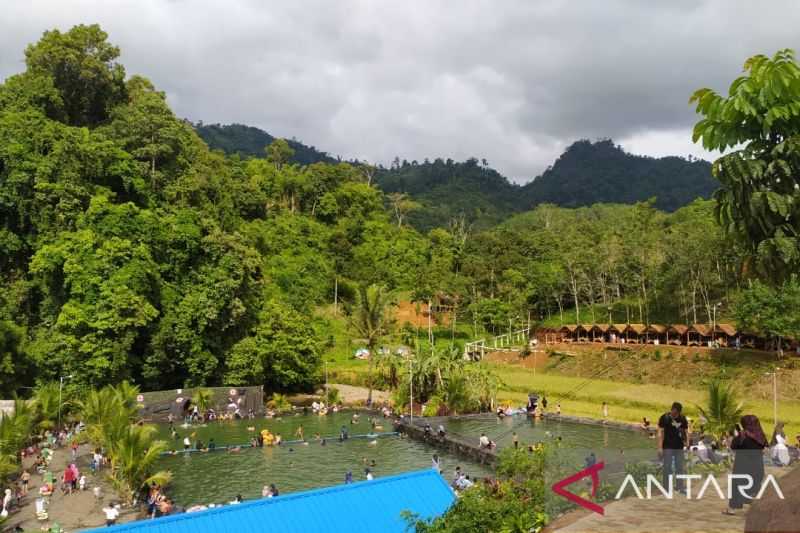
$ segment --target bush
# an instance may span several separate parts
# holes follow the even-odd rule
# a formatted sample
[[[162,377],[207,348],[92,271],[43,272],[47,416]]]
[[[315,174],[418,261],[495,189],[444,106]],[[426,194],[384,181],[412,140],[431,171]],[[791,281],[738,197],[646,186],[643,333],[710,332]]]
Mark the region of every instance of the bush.
[[[656,349],[653,354],[652,359],[655,361],[660,361],[661,359],[661,353],[659,349]]]

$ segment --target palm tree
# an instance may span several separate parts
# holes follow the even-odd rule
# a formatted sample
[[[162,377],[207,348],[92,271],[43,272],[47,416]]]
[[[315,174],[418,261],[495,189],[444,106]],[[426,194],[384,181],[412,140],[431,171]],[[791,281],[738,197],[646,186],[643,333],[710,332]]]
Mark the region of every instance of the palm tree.
[[[195,393],[192,399],[192,403],[198,408],[198,411],[205,421],[205,414],[211,406],[212,398],[213,400],[213,391],[209,389],[198,389]]]
[[[283,394],[277,393],[273,393],[271,400],[267,401],[267,406],[278,411],[286,411],[291,409],[292,405],[289,401],[287,396]]]
[[[368,404],[372,403],[373,373],[376,356],[376,349],[381,338],[388,334],[393,325],[393,319],[390,310],[394,303],[391,293],[382,286],[373,284],[369,286],[361,285],[356,293],[355,303],[348,310],[349,324],[361,338],[365,340],[370,353],[368,373]]]
[[[33,401],[35,408],[37,423],[37,429],[42,430],[52,429],[55,425],[58,418],[58,414],[61,400],[60,387],[58,382],[47,382],[36,387],[33,397]]]
[[[708,386],[708,399],[705,409],[701,406],[697,406],[699,411],[707,421],[705,425],[707,430],[712,434],[719,437],[729,430],[739,422],[743,412],[743,403],[739,401],[733,389],[731,384],[715,379],[710,382]]]
[[[110,452],[112,479],[116,488],[128,503],[132,501],[138,491],[144,486],[153,483],[163,485],[171,481],[171,473],[167,471],[161,471],[153,473],[154,465],[161,453],[167,449],[166,442],[159,440],[155,442],[152,438],[156,430],[153,426],[129,425],[115,444],[114,450]]]

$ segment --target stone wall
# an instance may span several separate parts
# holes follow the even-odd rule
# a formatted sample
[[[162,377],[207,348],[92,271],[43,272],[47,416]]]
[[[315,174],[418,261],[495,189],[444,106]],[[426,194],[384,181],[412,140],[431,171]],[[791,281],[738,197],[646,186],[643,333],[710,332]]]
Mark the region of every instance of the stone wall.
[[[139,415],[146,420],[165,421],[170,413],[179,420],[185,416],[185,408],[191,406],[191,398],[198,389],[172,389],[172,390],[148,392],[141,395]],[[211,391],[212,395],[210,406],[218,413],[224,412],[231,398],[237,401],[241,399],[239,406],[240,412],[245,416],[250,408],[258,415],[264,413],[265,407],[263,387],[258,386],[248,387],[204,387],[203,389]]]
[[[446,434],[444,438],[440,438],[435,431],[438,424],[435,418],[425,418],[421,424],[416,421],[412,424],[406,418],[395,423],[395,429],[399,432],[405,433],[408,437],[425,442],[436,447],[457,455],[492,467],[496,466],[497,456],[494,450],[482,449],[475,443],[468,442],[461,436]],[[423,424],[430,424],[433,429],[430,434],[426,434]]]

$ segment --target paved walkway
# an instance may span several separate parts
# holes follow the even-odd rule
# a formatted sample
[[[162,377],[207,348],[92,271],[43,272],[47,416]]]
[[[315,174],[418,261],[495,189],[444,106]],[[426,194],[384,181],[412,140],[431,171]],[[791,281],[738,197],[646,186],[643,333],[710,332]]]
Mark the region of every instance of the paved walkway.
[[[709,487],[702,499],[694,499],[702,486],[696,481],[692,485],[693,499],[689,500],[684,495],[671,500],[661,497],[649,500],[639,499],[634,496],[607,504],[603,515],[581,510],[572,512],[556,521],[547,528],[548,532],[571,533],[709,533],[740,533],[744,532],[745,514],[741,510],[737,516],[722,515],[728,501],[721,500],[713,487]],[[786,469],[768,468],[767,472],[772,474],[777,478],[786,473]],[[727,489],[727,479],[718,481],[724,493]]]
[[[29,468],[32,475],[29,488],[29,493],[23,500],[21,507],[11,514],[3,527],[11,530],[18,525],[26,531],[36,531],[47,528],[57,523],[67,532],[71,532],[105,525],[105,517],[101,509],[113,502],[119,501],[115,493],[103,474],[92,475],[89,466],[90,450],[88,444],[79,447],[76,465],[87,477],[87,490],[74,492],[68,496],[60,490],[60,483],[56,483],[59,488],[49,498],[48,512],[49,519],[41,522],[36,518],[35,505],[43,479],[41,475]],[[51,471],[58,480],[71,459],[71,452],[66,448],[55,450],[51,464]],[[123,508],[117,523],[129,522],[136,517],[136,512]],[[98,484],[101,489],[101,497],[97,500],[92,489]],[[34,458],[27,458],[23,465],[30,467]]]

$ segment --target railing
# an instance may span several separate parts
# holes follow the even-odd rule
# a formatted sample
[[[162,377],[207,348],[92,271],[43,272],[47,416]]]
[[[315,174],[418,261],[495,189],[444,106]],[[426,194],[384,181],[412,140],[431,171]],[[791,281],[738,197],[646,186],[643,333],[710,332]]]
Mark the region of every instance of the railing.
[[[482,339],[465,343],[464,354],[465,359],[479,360],[483,358],[487,350],[498,351],[510,350],[514,346],[523,346],[527,344],[529,338],[530,328],[525,328],[508,333],[495,336],[489,339],[488,344],[486,339]]]

